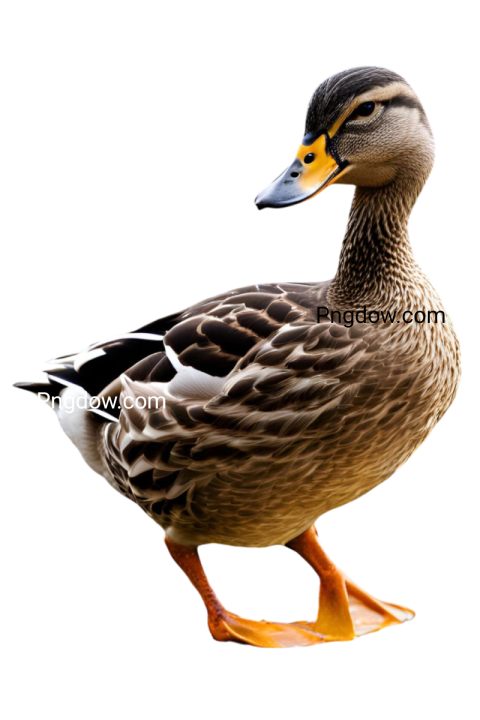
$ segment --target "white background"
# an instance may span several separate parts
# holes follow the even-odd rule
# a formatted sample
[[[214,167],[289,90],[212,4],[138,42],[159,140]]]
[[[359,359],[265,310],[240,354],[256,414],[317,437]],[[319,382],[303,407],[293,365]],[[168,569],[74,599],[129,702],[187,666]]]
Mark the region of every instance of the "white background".
[[[2,303],[4,382],[2,393],[2,563],[1,700],[5,720],[195,717],[230,718],[478,718],[479,583],[478,578],[478,241],[478,40],[470,3],[373,2],[299,3],[21,2],[4,2],[0,22],[1,101]],[[437,144],[436,167],[412,215],[410,231],[416,257],[435,285],[455,323],[463,350],[464,376],[456,402],[426,442],[393,479],[361,499],[320,519],[317,525],[326,552],[359,584],[383,599],[413,607],[416,620],[354,642],[272,652],[212,641],[203,604],[165,549],[161,529],[90,470],[61,431],[53,413],[32,396],[9,388],[12,381],[36,379],[45,360],[129,330],[221,291],[255,282],[324,280],[334,275],[353,189],[338,185],[310,202],[282,211],[257,211],[252,199],[292,161],[303,134],[306,105],[316,86],[333,73],[367,63],[387,67],[403,75],[415,88],[429,116]],[[282,547],[259,550],[209,546],[200,551],[213,585],[226,607],[247,617],[287,621],[315,617],[318,585],[315,574],[297,557]]]

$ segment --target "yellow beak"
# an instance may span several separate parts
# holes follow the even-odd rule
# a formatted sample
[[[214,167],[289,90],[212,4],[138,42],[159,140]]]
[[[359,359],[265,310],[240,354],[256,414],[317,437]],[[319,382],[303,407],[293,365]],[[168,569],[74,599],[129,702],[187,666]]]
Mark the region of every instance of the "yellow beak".
[[[258,208],[262,209],[266,207],[279,208],[299,203],[315,195],[337,180],[346,167],[347,163],[333,157],[330,150],[330,142],[327,133],[323,133],[312,141],[306,136],[292,165],[270,185],[258,195],[255,201]]]

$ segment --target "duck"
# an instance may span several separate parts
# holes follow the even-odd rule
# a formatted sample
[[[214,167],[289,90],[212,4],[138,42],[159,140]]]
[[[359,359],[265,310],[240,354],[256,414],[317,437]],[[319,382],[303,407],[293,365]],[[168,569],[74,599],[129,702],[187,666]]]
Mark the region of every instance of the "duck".
[[[249,285],[213,297],[106,342],[95,343],[82,352],[57,358],[47,366],[45,382],[16,384],[50,402],[63,429],[89,466],[123,495],[135,503],[164,530],[167,550],[198,592],[206,607],[209,630],[215,640],[278,648],[345,641],[412,619],[412,610],[379,600],[358,586],[331,561],[320,544],[315,522],[325,513],[357,499],[389,478],[420,446],[454,400],[460,376],[460,350],[453,326],[434,288],[415,261],[408,235],[408,217],[431,171],[434,159],[434,140],[425,111],[412,87],[398,74],[379,67],[360,67],[337,73],[318,86],[308,106],[304,136],[293,163],[255,198],[256,207],[278,209],[307,201],[335,183],[356,186],[335,278],[321,282],[286,282]],[[197,548],[210,543],[259,548],[281,545],[295,552],[309,564],[320,580],[317,619],[287,623],[248,620],[226,610],[210,585]]]

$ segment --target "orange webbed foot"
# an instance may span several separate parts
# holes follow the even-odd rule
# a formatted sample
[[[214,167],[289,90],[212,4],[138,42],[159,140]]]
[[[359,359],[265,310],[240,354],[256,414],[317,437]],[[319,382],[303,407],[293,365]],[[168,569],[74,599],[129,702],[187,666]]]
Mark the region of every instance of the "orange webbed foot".
[[[209,619],[209,625],[210,631],[215,640],[223,642],[228,641],[251,645],[256,647],[277,648],[283,648],[312,645],[323,642],[325,638],[306,623],[290,624],[248,620],[224,610],[221,615]]]
[[[219,601],[209,584],[200,561],[196,548],[181,546],[167,539],[167,546],[173,558],[185,572],[202,597],[208,613],[209,628],[214,639],[223,642],[231,641],[258,647],[282,648],[313,645],[333,641],[348,641],[391,625],[399,624],[414,617],[414,612],[403,607],[382,602],[362,590],[337,569],[319,546],[314,527],[310,529],[288,543],[289,547],[301,555],[316,571],[320,578],[320,599],[317,620],[313,622],[278,623],[248,620],[227,611]]]
[[[411,610],[402,606],[384,602],[377,599],[367,593],[361,589],[342,573],[344,578],[348,597],[350,611],[355,631],[357,637],[394,625],[401,624],[414,618],[416,614]]]
[[[326,641],[340,640],[345,641],[394,625],[400,624],[415,617],[410,609],[380,601],[361,589],[333,564],[319,545],[315,528],[311,528],[292,540],[287,545],[303,557],[320,576],[320,600],[317,620],[313,623],[300,623],[306,629],[321,633]]]

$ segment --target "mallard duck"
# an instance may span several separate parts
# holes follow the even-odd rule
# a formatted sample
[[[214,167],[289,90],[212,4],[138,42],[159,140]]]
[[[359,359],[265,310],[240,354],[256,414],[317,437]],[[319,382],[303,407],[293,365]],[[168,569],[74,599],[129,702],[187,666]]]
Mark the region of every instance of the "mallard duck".
[[[347,640],[412,618],[413,611],[375,599],[339,571],[320,546],[314,524],[320,515],[358,498],[388,478],[418,448],[453,401],[460,375],[459,347],[454,331],[436,292],[414,260],[406,229],[410,212],[433,166],[434,144],[426,114],[415,92],[400,76],[383,68],[367,67],[344,71],[321,83],[309,103],[303,140],[292,165],[256,198],[258,208],[280,208],[307,200],[337,182],[357,186],[336,274],[332,280],[316,283],[272,283],[243,287],[209,299],[108,342],[94,344],[82,353],[59,358],[48,367],[46,383],[23,383],[19,385],[52,401],[62,427],[89,465],[121,493],[137,504],[164,529],[168,550],[201,595],[207,609],[209,629],[215,639],[269,647],[316,644],[332,640]],[[279,544],[298,552],[320,577],[319,614],[314,622],[276,623],[246,620],[226,610],[209,585],[197,549],[206,542],[259,548]]]

